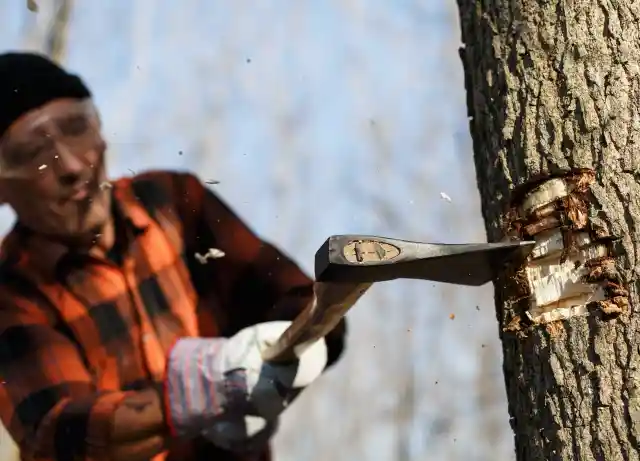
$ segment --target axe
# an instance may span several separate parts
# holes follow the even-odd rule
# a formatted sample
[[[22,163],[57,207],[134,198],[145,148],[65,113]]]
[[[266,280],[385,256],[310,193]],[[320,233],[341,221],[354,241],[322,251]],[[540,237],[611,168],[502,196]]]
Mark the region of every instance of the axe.
[[[470,286],[480,286],[494,279],[508,264],[522,265],[533,249],[535,241],[465,244],[444,244],[415,242],[381,237],[361,235],[335,235],[326,240],[315,255],[315,271],[314,298],[296,318],[278,340],[263,351],[263,357],[266,361],[283,362],[294,360],[301,350],[330,332],[353,305],[374,283],[398,279],[418,279]]]

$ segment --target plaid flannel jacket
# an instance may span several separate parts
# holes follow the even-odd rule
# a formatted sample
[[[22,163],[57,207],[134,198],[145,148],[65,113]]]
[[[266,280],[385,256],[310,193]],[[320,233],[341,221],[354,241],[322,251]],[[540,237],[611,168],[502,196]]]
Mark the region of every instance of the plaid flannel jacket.
[[[23,459],[45,461],[108,460],[108,440],[113,412],[127,393],[161,381],[165,366],[166,352],[175,339],[182,336],[229,336],[245,326],[272,319],[292,319],[312,296],[312,282],[288,257],[260,239],[213,193],[191,174],[155,171],[113,182],[114,212],[118,223],[127,227],[127,242],[105,261],[71,252],[68,248],[29,233],[16,226],[3,243],[0,264],[0,417],[21,449]],[[153,461],[168,459],[220,461],[241,459],[197,439],[184,451],[162,454]],[[328,341],[331,363],[341,354],[344,323]],[[203,262],[196,254],[204,255],[211,247],[223,251],[224,257]],[[259,459],[270,459],[267,451]]]

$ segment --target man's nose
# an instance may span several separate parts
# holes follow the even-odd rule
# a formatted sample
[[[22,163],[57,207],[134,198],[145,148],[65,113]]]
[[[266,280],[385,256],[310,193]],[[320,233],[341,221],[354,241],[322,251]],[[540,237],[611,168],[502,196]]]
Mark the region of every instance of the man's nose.
[[[56,142],[56,154],[54,160],[54,166],[61,175],[77,175],[81,173],[85,167],[85,164],[82,160],[82,155],[74,151],[73,146],[69,146],[62,142]]]

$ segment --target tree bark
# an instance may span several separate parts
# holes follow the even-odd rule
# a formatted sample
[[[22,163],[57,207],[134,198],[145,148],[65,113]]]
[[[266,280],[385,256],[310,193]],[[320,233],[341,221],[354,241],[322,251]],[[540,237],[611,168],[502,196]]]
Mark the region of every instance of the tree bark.
[[[580,282],[604,292],[604,299],[587,303],[583,313],[558,320],[533,320],[529,313],[536,290],[525,267],[506,275],[495,283],[496,308],[504,354],[504,373],[517,460],[639,460],[640,404],[638,285],[640,214],[640,145],[640,87],[639,83],[640,31],[640,2],[570,0],[458,0],[463,45],[461,49],[479,193],[489,241],[499,241],[509,234],[522,238],[540,240],[554,228],[562,230],[563,242],[562,262],[579,247],[574,237],[586,231],[592,244],[601,243],[606,249],[605,257],[575,263],[588,273]],[[550,178],[559,178],[574,189],[544,208],[522,210],[524,197]]]

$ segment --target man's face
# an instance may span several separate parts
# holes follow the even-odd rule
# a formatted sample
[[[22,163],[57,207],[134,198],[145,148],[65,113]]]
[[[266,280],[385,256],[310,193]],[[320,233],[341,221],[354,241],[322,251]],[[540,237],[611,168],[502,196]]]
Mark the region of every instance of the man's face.
[[[68,239],[82,239],[99,232],[110,218],[110,194],[106,182],[105,163],[104,159],[106,144],[101,135],[97,114],[90,100],[58,99],[24,115],[14,123],[0,140],[0,199],[11,206],[15,211],[21,223],[37,232]]]

